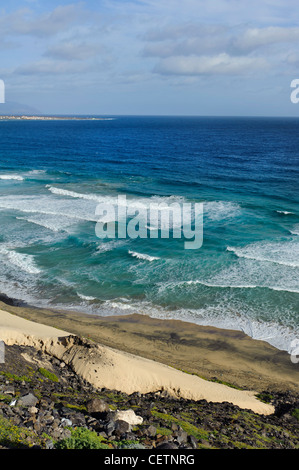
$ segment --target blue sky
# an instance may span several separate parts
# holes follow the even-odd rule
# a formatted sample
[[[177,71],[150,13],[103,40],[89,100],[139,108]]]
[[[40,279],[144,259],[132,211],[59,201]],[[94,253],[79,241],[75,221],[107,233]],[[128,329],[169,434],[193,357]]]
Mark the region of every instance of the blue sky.
[[[9,0],[0,10],[0,79],[4,80],[6,88],[6,100],[27,104],[49,114],[81,114],[118,115],[122,114],[179,115],[240,115],[299,116],[299,104],[290,103],[291,81],[299,76],[299,4],[298,0],[121,0],[60,1],[56,0]]]

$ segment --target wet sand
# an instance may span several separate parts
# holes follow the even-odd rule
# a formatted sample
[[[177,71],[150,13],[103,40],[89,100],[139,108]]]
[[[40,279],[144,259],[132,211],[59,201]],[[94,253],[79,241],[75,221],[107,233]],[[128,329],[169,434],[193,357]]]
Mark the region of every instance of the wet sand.
[[[299,392],[299,364],[293,364],[288,353],[277,349],[263,341],[253,339],[241,332],[197,325],[177,320],[162,320],[136,314],[124,316],[101,317],[75,312],[41,309],[30,307],[19,307],[0,302],[1,309],[32,321],[70,332],[75,335],[88,338],[96,343],[164,364],[209,380],[217,380],[245,390],[252,390],[259,392],[266,390]]]

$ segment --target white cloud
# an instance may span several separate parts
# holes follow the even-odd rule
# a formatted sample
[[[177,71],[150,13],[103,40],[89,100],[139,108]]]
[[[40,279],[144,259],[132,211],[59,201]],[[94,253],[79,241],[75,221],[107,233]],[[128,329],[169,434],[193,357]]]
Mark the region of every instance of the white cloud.
[[[35,62],[20,66],[15,69],[14,73],[21,75],[45,75],[49,76],[54,75],[62,75],[78,73],[82,73],[86,71],[86,66],[81,63],[66,61],[41,60]]]
[[[50,57],[54,59],[69,60],[86,60],[92,58],[96,56],[100,53],[104,51],[104,47],[99,44],[82,43],[74,42],[70,41],[70,42],[59,43],[59,44],[49,47],[44,54],[45,57]]]
[[[224,25],[207,25],[190,23],[167,28],[163,30],[153,30],[145,35],[146,42],[143,52],[144,57],[163,57],[196,54],[194,55],[206,54],[213,51],[222,52],[229,46],[231,33],[231,29]]]
[[[167,75],[189,75],[193,76],[200,75],[247,75],[256,70],[264,70],[268,65],[266,61],[262,58],[240,57],[232,57],[225,53],[222,53],[215,56],[176,56],[165,59],[159,62],[155,67],[154,72]]]
[[[299,35],[299,27],[278,27],[271,26],[264,28],[252,28],[248,29],[241,35],[237,38],[234,39],[234,45],[238,50],[247,51],[254,50],[261,47],[266,46],[272,45],[280,43],[293,43],[294,47],[298,43]]]
[[[0,23],[1,34],[12,35],[28,35],[42,37],[52,36],[60,32],[64,32],[69,26],[78,21],[82,21],[87,12],[84,12],[82,3],[75,3],[63,6],[58,6],[51,11],[37,15],[29,8],[25,8],[17,10],[12,13],[2,16]]]
[[[299,62],[297,50],[299,31],[295,21],[299,16],[299,0],[252,0],[248,3],[237,0],[114,0],[88,1],[62,0],[24,0],[16,3],[29,7],[15,10],[10,6],[0,12],[0,38],[2,78],[7,79],[8,86],[21,93],[26,87],[37,94],[48,87],[63,97],[66,89],[71,96],[75,83],[80,84],[85,96],[100,93],[108,101],[108,96],[137,103],[149,96],[158,96],[162,101],[173,93],[170,100],[179,99],[184,103],[191,89],[200,96],[205,95],[209,89],[214,97],[215,83],[226,82],[228,96],[235,93],[234,84],[240,82],[239,78],[251,85],[253,77],[256,88],[258,83],[274,81],[283,87],[286,74],[293,75]],[[181,93],[179,98],[176,89],[179,84]],[[45,101],[53,102],[45,95]]]

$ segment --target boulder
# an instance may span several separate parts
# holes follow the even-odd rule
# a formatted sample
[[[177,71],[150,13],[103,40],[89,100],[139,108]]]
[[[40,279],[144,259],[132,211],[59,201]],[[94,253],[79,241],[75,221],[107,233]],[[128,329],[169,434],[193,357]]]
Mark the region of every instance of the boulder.
[[[131,431],[131,425],[126,421],[121,420],[117,420],[115,423],[115,434],[120,437],[122,435],[127,433]]]
[[[87,412],[90,414],[97,414],[102,413],[100,414],[107,413],[110,409],[107,403],[103,400],[98,398],[94,398],[94,399],[89,400],[86,405]]]
[[[161,449],[178,449],[178,446],[175,444],[171,442],[164,442],[160,444],[155,447],[160,450]]]
[[[37,397],[35,397],[32,393],[28,393],[27,395],[22,396],[17,400],[17,404],[18,406],[27,407],[35,407],[38,402],[39,401]]]
[[[135,425],[139,425],[143,423],[143,419],[141,416],[137,416],[134,411],[130,409],[131,410],[120,411],[116,411],[114,418],[115,422],[117,420],[127,421],[126,422],[133,426]]]
[[[193,449],[197,449],[198,445],[198,443],[196,439],[193,435],[189,435],[188,437],[188,441],[191,446]]]
[[[187,442],[188,436],[187,432],[186,432],[182,430],[181,430],[179,431],[178,431],[176,436],[176,440],[179,444],[183,444]]]
[[[147,427],[144,432],[146,436],[151,437],[155,437],[157,433],[157,428],[155,426],[151,425]]]
[[[115,423],[113,420],[110,420],[107,424],[105,430],[108,437],[109,437],[114,433],[116,424]]]

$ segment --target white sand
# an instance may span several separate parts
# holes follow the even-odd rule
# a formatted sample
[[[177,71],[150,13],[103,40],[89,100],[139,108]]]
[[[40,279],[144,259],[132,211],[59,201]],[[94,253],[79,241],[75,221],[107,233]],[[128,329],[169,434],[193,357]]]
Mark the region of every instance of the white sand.
[[[250,409],[254,412],[267,415],[274,412],[273,406],[261,402],[255,398],[253,391],[240,391],[224,385],[204,380],[194,375],[187,374],[160,363],[97,344],[88,347],[87,343],[80,344],[78,338],[64,331],[30,321],[0,310],[0,339],[7,345],[15,344],[33,346],[41,349],[65,362],[79,375],[96,387],[118,390],[130,394],[137,391],[144,393],[165,390],[170,394],[179,397],[196,400],[205,399],[212,402],[229,402],[245,409]]]

